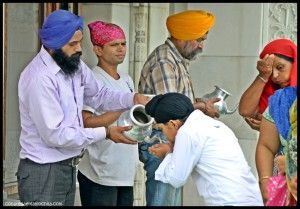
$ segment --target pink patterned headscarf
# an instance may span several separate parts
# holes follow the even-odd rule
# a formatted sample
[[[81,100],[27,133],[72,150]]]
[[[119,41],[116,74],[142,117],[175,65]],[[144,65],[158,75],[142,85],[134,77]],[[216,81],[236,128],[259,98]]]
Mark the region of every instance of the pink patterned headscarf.
[[[125,39],[125,35],[122,29],[117,25],[111,23],[107,23],[102,21],[95,21],[89,24],[88,25],[88,26],[90,30],[90,34],[91,40],[94,46],[95,45],[102,46],[107,43],[117,39]]]

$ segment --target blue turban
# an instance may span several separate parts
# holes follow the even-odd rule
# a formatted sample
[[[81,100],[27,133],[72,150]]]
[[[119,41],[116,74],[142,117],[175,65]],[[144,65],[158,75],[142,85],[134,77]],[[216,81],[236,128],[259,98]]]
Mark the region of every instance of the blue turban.
[[[83,18],[72,13],[66,10],[56,10],[48,16],[44,23],[42,27],[43,28],[39,30],[39,35],[41,39],[42,44],[46,47],[52,49],[58,49],[62,47],[70,41],[74,34],[77,30],[83,30]]]
[[[169,121],[170,120],[177,120],[175,119],[185,120],[194,110],[193,104],[192,103],[190,99],[186,96],[182,94],[178,93],[167,93],[162,95],[158,95],[154,97],[146,104],[145,109],[146,113],[152,117],[154,118],[157,123],[165,123]]]

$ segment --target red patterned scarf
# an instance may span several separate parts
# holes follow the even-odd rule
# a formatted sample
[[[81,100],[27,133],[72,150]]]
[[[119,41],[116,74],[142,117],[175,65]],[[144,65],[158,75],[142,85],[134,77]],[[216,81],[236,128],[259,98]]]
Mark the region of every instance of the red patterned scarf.
[[[291,41],[287,39],[276,39],[266,45],[260,55],[260,59],[261,59],[267,54],[274,54],[274,53],[283,55],[294,59],[294,62],[291,70],[290,81],[290,86],[297,86],[297,46]],[[271,79],[269,79],[263,90],[259,103],[259,112],[262,114],[268,105],[268,100],[269,96],[273,95],[274,91],[275,91],[280,88],[280,86],[273,83]]]

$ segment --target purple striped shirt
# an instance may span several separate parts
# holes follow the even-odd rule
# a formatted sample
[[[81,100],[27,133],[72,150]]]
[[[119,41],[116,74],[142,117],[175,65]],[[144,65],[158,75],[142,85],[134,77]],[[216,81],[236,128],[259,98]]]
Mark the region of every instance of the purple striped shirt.
[[[28,158],[37,163],[48,163],[55,162],[70,158],[80,154],[82,150],[88,145],[99,140],[105,140],[106,134],[104,127],[92,128],[84,128],[81,113],[83,105],[87,105],[99,111],[111,111],[131,108],[133,104],[133,99],[134,93],[126,93],[110,90],[101,83],[96,80],[92,72],[82,60],[79,69],[73,77],[66,76],[47,51],[42,47],[40,51],[28,65],[21,74],[18,87],[19,105],[21,125],[20,144],[21,144],[20,159]]]

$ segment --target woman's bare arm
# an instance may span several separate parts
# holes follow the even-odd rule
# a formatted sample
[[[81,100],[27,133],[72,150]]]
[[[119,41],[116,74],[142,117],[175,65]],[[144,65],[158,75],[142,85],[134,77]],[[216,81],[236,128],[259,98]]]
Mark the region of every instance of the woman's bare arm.
[[[267,120],[263,117],[262,120],[260,128],[260,132],[256,149],[256,166],[258,174],[260,185],[261,190],[264,201],[266,201],[267,197],[267,191],[266,189],[268,177],[271,177],[273,168],[274,157],[278,150],[280,145],[279,135],[277,130],[275,124]]]
[[[239,107],[239,114],[245,117],[251,117],[256,118],[256,115],[258,111],[258,104],[264,88],[272,73],[272,69],[274,58],[274,54],[270,55],[266,54],[264,58],[257,61],[257,65],[256,67],[259,73],[259,74],[248,88],[243,94],[240,100]]]
[[[258,112],[258,106],[260,98],[262,94],[263,89],[265,85],[265,83],[259,78],[257,76],[253,82],[243,94],[240,100],[239,105],[239,114],[244,117],[255,117]]]

